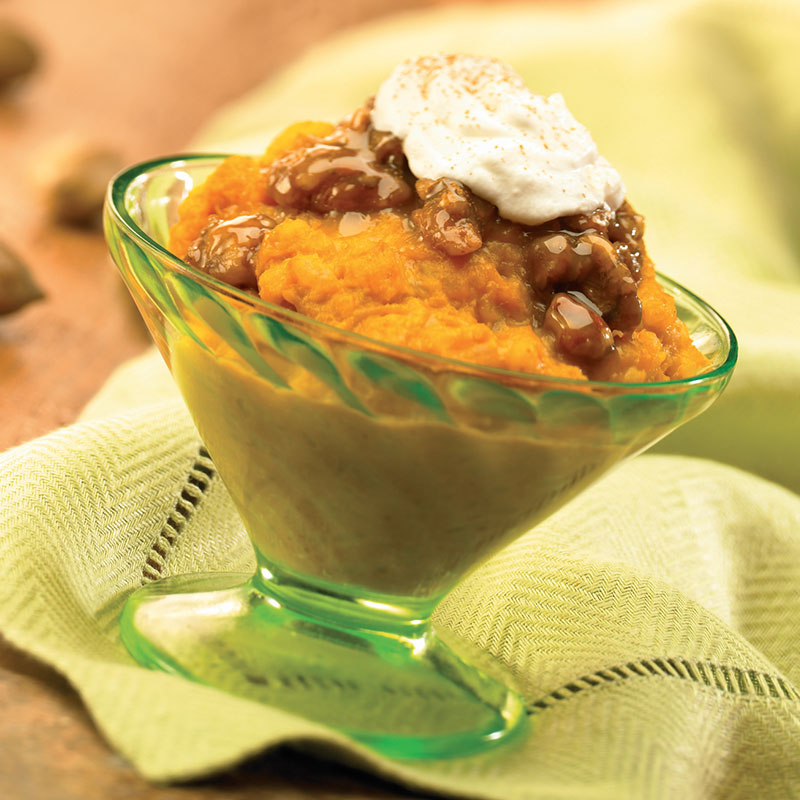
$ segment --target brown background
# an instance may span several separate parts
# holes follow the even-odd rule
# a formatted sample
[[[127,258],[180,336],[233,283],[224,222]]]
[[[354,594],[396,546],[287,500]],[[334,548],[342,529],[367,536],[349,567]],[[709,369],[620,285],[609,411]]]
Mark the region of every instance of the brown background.
[[[125,3],[114,0],[0,0],[0,21],[15,21],[40,45],[43,60],[40,70],[0,103],[0,237],[24,258],[48,297],[0,321],[0,451],[73,420],[116,365],[147,347],[148,340],[109,260],[101,234],[50,224],[31,178],[35,165],[64,134],[116,146],[127,163],[181,150],[199,126],[219,107],[263,79],[311,44],[349,25],[397,11],[438,5],[448,0],[140,0]],[[0,797],[10,800],[56,800],[205,798],[375,798],[412,796],[403,790],[332,765],[322,765],[305,756],[283,751],[268,755],[217,780],[185,787],[152,787],[144,783],[125,762],[108,749],[70,687],[54,673],[0,642]]]

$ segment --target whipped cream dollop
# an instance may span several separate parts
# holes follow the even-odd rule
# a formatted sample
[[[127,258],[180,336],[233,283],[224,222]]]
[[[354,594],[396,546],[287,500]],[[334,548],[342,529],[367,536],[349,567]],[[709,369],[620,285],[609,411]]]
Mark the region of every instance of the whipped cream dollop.
[[[465,184],[477,195],[496,205],[502,217],[533,226],[560,217],[605,208],[616,210],[624,200],[625,188],[620,176],[600,154],[587,128],[573,117],[559,93],[547,97],[534,94],[511,67],[497,59],[467,55],[434,55],[406,61],[398,65],[378,90],[372,114],[373,125],[400,138],[412,173],[418,178],[453,178]]]

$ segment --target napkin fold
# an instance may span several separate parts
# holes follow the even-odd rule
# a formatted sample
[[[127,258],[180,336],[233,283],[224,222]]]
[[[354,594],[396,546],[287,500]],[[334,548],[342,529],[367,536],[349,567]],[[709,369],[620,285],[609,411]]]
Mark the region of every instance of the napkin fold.
[[[520,5],[448,8],[367,26],[318,47],[278,78],[224,112],[199,136],[197,148],[261,150],[271,131],[299,118],[337,118],[362,101],[401,57],[433,50],[490,52],[511,61],[538,92],[563,91],[573,112],[592,129],[602,151],[622,172],[634,203],[648,218],[648,246],[661,270],[688,284],[727,316],[741,338],[741,360],[729,389],[714,408],[659,445],[668,455],[643,455],[617,469],[468,577],[436,610],[436,623],[485,651],[513,673],[525,698],[531,726],[525,742],[480,757],[422,763],[389,761],[322,725],[134,664],[119,640],[119,611],[131,590],[156,578],[188,572],[252,570],[253,553],[228,497],[158,356],[150,354],[123,367],[87,409],[82,422],[0,455],[0,630],[12,643],[55,667],[71,681],[110,743],[151,780],[182,780],[213,773],[277,743],[298,743],[422,790],[501,800],[800,798],[800,442],[800,264],[797,217],[800,170],[800,102],[794,87],[800,70],[800,12],[794,3],[733,1],[656,7],[634,4],[556,11]]]

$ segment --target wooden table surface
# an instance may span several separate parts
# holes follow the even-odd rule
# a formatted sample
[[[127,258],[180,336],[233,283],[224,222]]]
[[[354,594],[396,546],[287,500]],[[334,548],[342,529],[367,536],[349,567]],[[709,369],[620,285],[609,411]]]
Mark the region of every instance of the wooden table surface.
[[[0,320],[0,451],[72,421],[118,363],[144,350],[149,342],[96,231],[76,230],[50,223],[31,179],[37,163],[62,135],[92,139],[118,148],[127,163],[181,150],[194,132],[221,104],[240,95],[311,44],[344,27],[395,11],[436,5],[438,0],[138,0],[134,3],[87,0],[0,0],[0,21],[10,21],[25,29],[42,49],[42,67],[11,94],[0,98],[0,237],[26,260],[47,298]],[[139,798],[150,800],[237,798],[386,798],[416,796],[367,776],[287,751],[272,753],[213,781],[178,787],[150,787],[104,743],[71,687],[52,671],[0,641],[0,797],[9,800],[79,800]]]

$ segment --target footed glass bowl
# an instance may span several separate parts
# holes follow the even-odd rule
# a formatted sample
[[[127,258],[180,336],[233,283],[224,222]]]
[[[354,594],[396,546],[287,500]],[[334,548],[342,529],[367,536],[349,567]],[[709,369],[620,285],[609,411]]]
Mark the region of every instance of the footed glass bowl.
[[[711,359],[711,370],[694,378],[661,383],[627,384],[577,381],[490,369],[385,344],[319,323],[235,289],[187,266],[164,248],[180,200],[218,165],[222,156],[195,156],[140,164],[119,175],[109,188],[104,228],[111,253],[181,391],[201,435],[238,510],[255,549],[257,568],[253,576],[222,574],[183,576],[149,584],[130,596],[121,621],[122,636],[131,653],[141,662],[329,724],[391,757],[436,758],[471,754],[510,739],[525,728],[524,704],[495,665],[436,634],[429,620],[438,601],[468,572],[567,501],[620,460],[638,452],[708,407],[726,386],[736,359],[735,337],[724,321],[701,300],[667,279],[661,279],[698,347]]]

